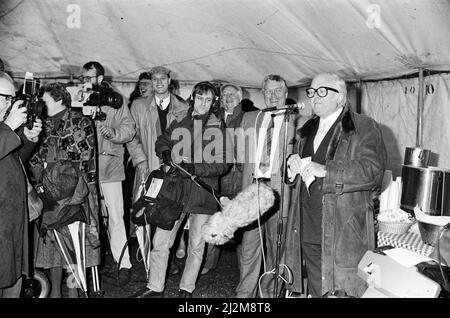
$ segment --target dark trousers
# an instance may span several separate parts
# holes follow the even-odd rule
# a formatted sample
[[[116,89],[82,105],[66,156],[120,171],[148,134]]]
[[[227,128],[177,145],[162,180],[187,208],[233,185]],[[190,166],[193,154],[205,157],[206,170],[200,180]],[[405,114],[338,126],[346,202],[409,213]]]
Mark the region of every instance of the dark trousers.
[[[321,245],[319,244],[308,243],[302,242],[302,256],[305,261],[307,277],[307,293],[313,297],[322,297],[322,285],[321,262]]]

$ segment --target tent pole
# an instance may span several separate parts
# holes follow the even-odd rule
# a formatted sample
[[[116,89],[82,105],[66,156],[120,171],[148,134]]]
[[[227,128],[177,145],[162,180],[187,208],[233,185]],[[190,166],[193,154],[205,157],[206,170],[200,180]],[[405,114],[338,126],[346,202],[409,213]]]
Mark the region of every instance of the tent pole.
[[[362,81],[363,80],[359,79],[356,85],[356,112],[360,114],[362,113],[362,107],[361,103],[362,95],[361,88],[362,90]]]
[[[417,120],[417,124],[416,143],[416,147],[421,148],[423,143],[423,113],[424,103],[423,96],[424,84],[423,73],[423,69],[421,66],[419,69],[419,80],[418,99]]]

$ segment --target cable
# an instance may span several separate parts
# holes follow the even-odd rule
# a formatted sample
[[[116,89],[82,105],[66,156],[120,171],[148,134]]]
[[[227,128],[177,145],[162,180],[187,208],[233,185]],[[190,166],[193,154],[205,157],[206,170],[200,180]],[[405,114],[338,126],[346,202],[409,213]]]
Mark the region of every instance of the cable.
[[[280,279],[279,278],[287,284],[292,284],[292,272],[290,268],[287,265],[283,264],[279,264],[279,268],[280,267],[284,266],[287,271],[289,275],[289,279],[287,281],[280,273],[276,279]],[[260,293],[260,297],[263,298],[264,298],[263,293],[261,287],[261,281],[264,276],[268,274],[275,274],[275,269],[270,270],[272,271],[267,271],[263,273],[260,277],[258,281],[258,286]],[[278,272],[281,273],[281,271]]]

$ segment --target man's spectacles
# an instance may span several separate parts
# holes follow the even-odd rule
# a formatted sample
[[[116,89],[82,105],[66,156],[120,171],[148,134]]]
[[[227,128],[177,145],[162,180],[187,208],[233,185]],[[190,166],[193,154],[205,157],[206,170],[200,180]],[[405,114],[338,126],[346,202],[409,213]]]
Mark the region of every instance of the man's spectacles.
[[[12,95],[2,94],[0,92],[0,96],[4,97],[6,102],[11,102],[13,98],[13,97]]]
[[[94,76],[81,76],[80,75],[79,80],[84,83],[89,82],[91,82],[91,79],[94,78],[99,77],[96,75]]]
[[[264,90],[263,92],[266,97],[270,97],[273,93],[274,94],[279,97],[282,96],[283,90],[283,88],[278,88],[274,90]]]
[[[313,98],[316,93],[319,97],[325,97],[328,95],[328,91],[330,90],[334,92],[339,93],[339,91],[333,88],[324,86],[320,86],[322,87],[318,87],[317,89],[310,87],[306,89],[306,93],[308,98]]]
[[[222,94],[222,98],[233,97],[234,97],[238,94],[237,93],[233,93],[229,92],[230,93],[224,93]]]

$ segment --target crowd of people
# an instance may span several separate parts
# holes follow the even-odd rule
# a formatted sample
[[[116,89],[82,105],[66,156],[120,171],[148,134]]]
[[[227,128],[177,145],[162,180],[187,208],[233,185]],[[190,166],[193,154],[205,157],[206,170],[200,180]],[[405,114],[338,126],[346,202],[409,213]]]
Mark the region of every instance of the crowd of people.
[[[220,246],[205,243],[201,228],[220,207],[216,197],[194,182],[188,174],[197,176],[229,201],[251,184],[262,183],[273,189],[277,199],[274,206],[258,220],[236,231],[235,235],[239,273],[236,298],[279,297],[286,289],[292,295],[323,297],[343,290],[348,296],[359,297],[366,290],[365,282],[357,276],[357,264],[366,251],[375,248],[374,205],[386,165],[387,156],[380,128],[374,120],[353,111],[348,103],[345,81],[334,74],[317,74],[306,91],[314,115],[307,118],[287,107],[288,87],[284,78],[276,74],[267,75],[262,81],[261,92],[264,102],[260,109],[247,107],[242,88],[232,83],[198,82],[187,100],[176,94],[170,69],[158,65],[141,74],[128,102],[117,108],[106,105],[98,106],[106,116],[100,120],[85,115],[71,107],[71,97],[63,83],[49,83],[42,88],[42,99],[46,107],[46,116],[25,128],[27,114],[22,99],[15,100],[16,91],[13,80],[3,71],[0,75],[0,192],[0,297],[19,297],[23,278],[28,275],[30,265],[50,270],[51,290],[50,297],[61,298],[63,271],[67,267],[55,241],[54,232],[57,222],[78,220],[85,223],[86,267],[99,266],[101,255],[100,223],[105,217],[110,251],[119,271],[119,284],[129,284],[132,267],[127,242],[125,211],[139,196],[139,187],[155,169],[180,174],[183,211],[169,230],[153,226],[147,286],[130,297],[145,298],[164,297],[166,273],[170,268],[170,251],[187,218],[189,222],[186,256],[177,298],[192,298],[199,275],[215,268],[220,256]],[[40,218],[32,223],[36,228],[36,236],[29,239],[28,194],[30,181],[44,203]],[[82,82],[110,88],[104,80],[106,69],[98,62],[92,61],[83,65]],[[29,240],[34,240],[33,264],[28,264]],[[69,289],[69,297],[78,297],[77,285]],[[122,191],[124,181],[133,191]],[[176,168],[179,164],[187,174]]]

